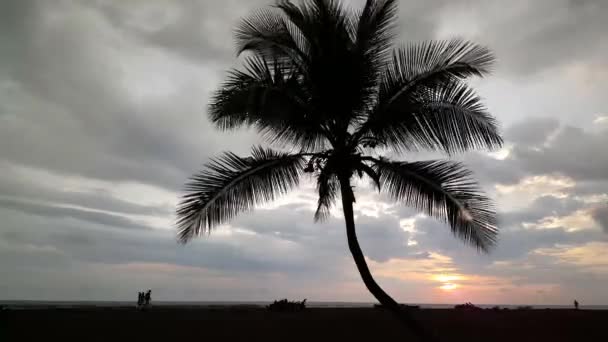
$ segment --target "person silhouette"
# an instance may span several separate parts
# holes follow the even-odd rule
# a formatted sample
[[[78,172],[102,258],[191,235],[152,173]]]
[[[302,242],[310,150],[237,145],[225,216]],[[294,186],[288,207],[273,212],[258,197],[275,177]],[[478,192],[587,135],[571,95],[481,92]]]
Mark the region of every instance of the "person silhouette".
[[[579,308],[579,302],[576,300],[574,300],[574,305],[576,310],[580,309]]]
[[[145,297],[145,305],[148,306],[150,305],[151,297],[151,291],[150,289],[146,292]]]

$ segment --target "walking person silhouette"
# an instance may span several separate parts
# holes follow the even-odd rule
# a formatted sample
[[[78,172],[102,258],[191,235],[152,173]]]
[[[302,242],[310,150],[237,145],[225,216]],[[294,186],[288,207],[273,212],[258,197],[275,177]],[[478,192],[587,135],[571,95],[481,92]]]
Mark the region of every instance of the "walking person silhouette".
[[[151,291],[150,289],[146,292],[145,297],[145,305],[148,306],[150,305],[151,299]]]

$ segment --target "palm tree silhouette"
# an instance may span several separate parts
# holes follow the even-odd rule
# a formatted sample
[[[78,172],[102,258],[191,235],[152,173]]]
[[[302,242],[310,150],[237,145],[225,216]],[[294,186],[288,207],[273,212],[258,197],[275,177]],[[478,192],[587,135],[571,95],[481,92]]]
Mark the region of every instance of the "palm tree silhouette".
[[[246,126],[256,127],[271,145],[280,147],[282,151],[255,146],[249,158],[226,153],[214,159],[188,182],[177,210],[178,239],[185,242],[226,222],[240,212],[249,210],[295,188],[305,172],[315,177],[319,196],[315,221],[325,219],[340,194],[346,226],[348,245],[363,281],[368,289],[383,306],[402,315],[398,304],[373,279],[357,239],[353,211],[354,196],[351,181],[354,177],[369,177],[379,190],[387,191],[394,199],[448,223],[455,236],[485,252],[497,241],[496,216],[492,205],[464,166],[455,161],[394,161],[379,155],[383,153],[403,154],[420,150],[434,150],[452,154],[478,148],[492,149],[503,145],[495,119],[487,112],[480,99],[465,82],[468,77],[487,75],[494,60],[493,54],[486,48],[465,40],[431,41],[394,48],[393,42],[398,0],[367,0],[363,10],[357,13],[331,0],[309,0],[298,4],[281,1],[242,20],[236,31],[238,54],[243,56],[244,70],[233,69],[224,84],[214,95],[209,108],[210,119],[219,128],[225,130]]]

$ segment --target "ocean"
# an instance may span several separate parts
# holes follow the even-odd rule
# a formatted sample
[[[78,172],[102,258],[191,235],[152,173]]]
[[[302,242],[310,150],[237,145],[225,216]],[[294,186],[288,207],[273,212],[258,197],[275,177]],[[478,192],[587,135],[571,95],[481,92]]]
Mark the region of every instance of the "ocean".
[[[39,301],[17,300],[0,300],[0,306],[12,309],[37,309],[70,308],[103,307],[131,307],[137,304],[133,301]],[[152,305],[162,307],[215,307],[238,306],[258,306],[262,307],[271,303],[266,301],[236,301],[232,302],[228,301],[196,301],[192,302],[178,301],[153,301]],[[361,308],[372,307],[376,303],[356,302],[333,302],[307,301],[307,307],[314,308]],[[528,306],[534,309],[571,309],[574,305],[533,305],[519,304],[515,305],[507,304],[474,304],[482,308],[492,308],[497,306],[501,308],[514,309],[524,306]],[[416,305],[422,308],[433,309],[452,309],[456,304],[438,304],[416,303],[408,303],[408,305]],[[585,305],[582,303],[579,309],[594,310],[608,310],[608,305]]]

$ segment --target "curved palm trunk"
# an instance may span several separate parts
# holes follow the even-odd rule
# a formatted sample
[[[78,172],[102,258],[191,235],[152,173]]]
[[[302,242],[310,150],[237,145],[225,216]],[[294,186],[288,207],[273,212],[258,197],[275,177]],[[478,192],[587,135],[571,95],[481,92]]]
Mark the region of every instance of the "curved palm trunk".
[[[419,337],[425,341],[437,341],[431,336],[406,312],[401,308],[399,304],[380,287],[373,278],[365,260],[365,258],[357,239],[355,228],[353,208],[354,196],[350,183],[349,177],[340,177],[341,194],[347,235],[348,245],[358,270],[365,285],[372,295],[386,308],[396,315],[399,320],[401,321]]]

